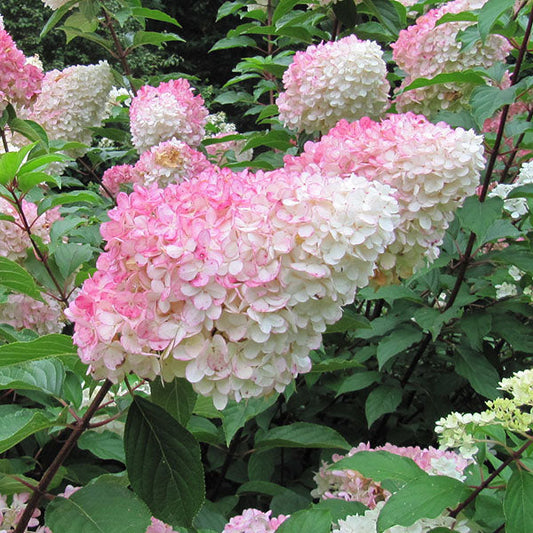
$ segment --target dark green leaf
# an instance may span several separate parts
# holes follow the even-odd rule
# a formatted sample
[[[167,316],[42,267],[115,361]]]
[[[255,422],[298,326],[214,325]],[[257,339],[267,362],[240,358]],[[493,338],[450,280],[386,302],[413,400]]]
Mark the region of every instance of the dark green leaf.
[[[161,46],[163,43],[171,41],[184,41],[179,35],[172,33],[167,33],[151,32],[140,30],[135,33],[133,44],[129,49],[133,49],[140,46],[149,45]]]
[[[479,128],[483,126],[484,121],[489,118],[493,117],[497,110],[506,105],[511,104],[515,101],[516,95],[516,85],[505,89],[500,89],[497,87],[485,85],[474,88],[470,100],[470,104],[472,108],[474,117]]]
[[[277,393],[267,397],[244,399],[238,403],[231,400],[222,413],[223,428],[226,439],[226,444],[229,445],[233,437],[238,430],[245,425],[245,423],[267,409],[275,403],[278,397]]]
[[[41,31],[40,35],[40,39],[43,39],[49,31],[55,27],[63,17],[72,7],[78,3],[78,0],[70,0],[56,10],[53,13]]]
[[[47,151],[49,146],[49,140],[46,131],[38,123],[31,120],[25,120],[14,118],[9,121],[9,126],[11,130],[20,133],[31,141],[40,143]]]
[[[477,196],[473,196],[466,199],[464,205],[458,212],[458,217],[464,228],[475,233],[480,238],[484,236],[488,228],[501,216],[502,202],[501,198],[489,198],[484,202],[480,202]]]
[[[44,410],[24,408],[18,405],[0,405],[0,419],[3,421],[0,425],[0,453],[3,453],[34,433],[53,426],[57,424],[55,417]]]
[[[364,477],[369,478],[375,481],[393,480],[405,483],[419,478],[429,476],[411,458],[405,457],[385,451],[360,451],[351,456],[342,459],[330,465],[329,469],[339,470],[348,469],[360,472]]]
[[[327,326],[326,333],[340,333],[349,332],[356,329],[363,328],[371,328],[370,324],[367,318],[362,315],[360,315],[351,310],[347,308],[344,309],[342,318],[334,324]]]
[[[144,503],[135,496],[132,492],[116,483],[101,481],[85,487],[71,495],[69,499],[57,498],[50,503],[46,511],[46,525],[55,533],[144,533],[152,521],[150,512]]]
[[[380,380],[380,373],[373,371],[365,371],[361,372],[358,372],[344,379],[340,385],[338,389],[337,396],[345,393],[350,392],[361,390],[366,388],[376,382]]]
[[[136,493],[147,503],[154,516],[172,525],[189,526],[202,505],[205,495],[203,472],[199,445],[195,438],[170,415],[160,407],[140,397],[135,397],[128,414],[124,439],[127,469],[131,484]]]
[[[482,7],[478,16],[478,28],[482,40],[485,41],[488,35],[492,30],[498,20],[503,13],[513,7],[515,4],[514,0],[488,0]]]
[[[132,7],[131,10],[131,14],[136,17],[146,18],[172,24],[178,27],[182,27],[181,26],[176,19],[159,10],[139,7]]]
[[[90,431],[84,432],[78,441],[78,448],[89,451],[98,457],[105,460],[114,460],[125,463],[124,445],[122,437],[116,433],[106,430],[102,432]]]
[[[15,292],[22,293],[42,302],[44,301],[41,295],[41,293],[32,276],[31,276],[20,266],[16,263],[4,257],[0,257],[0,286],[5,287]]]
[[[337,448],[349,450],[351,447],[339,433],[330,427],[304,422],[297,422],[289,425],[274,427],[256,440],[256,448],[277,447],[312,448]]]
[[[422,331],[414,325],[403,325],[396,329],[389,335],[379,342],[377,350],[377,357],[380,369],[394,356],[408,349],[408,348],[422,339],[423,335]]]
[[[304,532],[323,533],[329,533],[331,530],[332,515],[328,509],[323,509],[311,508],[313,509],[299,511],[293,514],[276,529],[277,533],[300,533]]]
[[[102,205],[105,203],[101,196],[91,191],[72,191],[74,192],[63,193],[47,197],[39,203],[38,212],[39,215],[50,209],[59,205],[65,205],[73,203],[86,203],[92,205]]]
[[[185,378],[176,378],[170,383],[164,383],[159,380],[156,380],[150,383],[151,397],[152,402],[161,407],[178,421],[181,425],[186,426],[189,420],[195,405],[198,394],[193,389],[191,384]]]
[[[256,46],[256,42],[253,38],[246,36],[235,36],[221,39],[208,51],[212,52],[218,50],[234,48],[243,47],[252,47]]]
[[[5,367],[18,364],[23,362],[75,354],[77,353],[75,348],[72,342],[72,338],[66,335],[56,334],[50,334],[29,342],[18,342],[0,346],[0,367]]]
[[[485,84],[485,78],[480,74],[471,70],[464,70],[466,71],[439,74],[432,78],[418,78],[404,88],[402,92],[410,90],[437,84],[450,83],[465,83],[479,85]]]
[[[332,499],[334,498],[322,500],[313,506],[316,509],[325,509],[329,510],[332,516],[332,521],[336,523],[341,519],[344,519],[348,516],[359,515],[363,515],[367,509],[362,503],[354,501],[346,501],[339,499]]]
[[[15,389],[38,390],[56,396],[60,396],[65,375],[65,371],[62,362],[52,359],[48,360],[32,361],[15,365],[0,368],[0,389]]]
[[[74,243],[60,243],[55,249],[53,255],[54,258],[61,274],[66,280],[78,267],[92,258],[93,253],[90,245]]]
[[[368,427],[371,427],[373,423],[383,415],[394,411],[400,403],[402,398],[402,393],[401,389],[387,385],[380,385],[369,394],[365,404],[365,414],[367,419]]]
[[[377,528],[378,533],[382,533],[395,525],[409,526],[422,518],[435,518],[448,508],[453,508],[470,495],[471,489],[456,479],[445,476],[431,476],[427,475],[407,482],[405,486],[391,496],[381,511],[378,519]]]
[[[533,473],[523,470],[516,470],[512,475],[508,483],[507,490],[505,494],[503,507],[506,519],[506,524],[505,529],[506,533],[531,533],[533,530],[533,515],[531,512],[531,503],[533,500]]]

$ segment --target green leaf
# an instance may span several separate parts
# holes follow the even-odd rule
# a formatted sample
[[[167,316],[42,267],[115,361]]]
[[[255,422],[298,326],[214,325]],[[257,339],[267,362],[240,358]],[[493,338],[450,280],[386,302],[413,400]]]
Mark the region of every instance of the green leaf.
[[[274,394],[268,397],[244,399],[240,402],[230,401],[222,413],[223,427],[227,445],[229,445],[233,437],[238,430],[245,425],[247,421],[253,418],[273,405],[277,400],[279,394]]]
[[[151,522],[151,515],[146,505],[130,491],[116,483],[101,481],[85,487],[71,495],[69,499],[55,498],[48,506],[46,510],[46,525],[55,533],[71,533],[75,532],[86,533],[144,533]]]
[[[478,28],[482,41],[484,42],[502,14],[515,5],[514,0],[490,0],[484,4],[481,9],[478,16]]]
[[[24,362],[68,355],[75,355],[77,352],[73,344],[70,336],[59,334],[50,334],[29,342],[18,342],[0,346],[0,368],[19,364]]]
[[[138,30],[135,34],[133,41],[133,45],[129,48],[130,50],[140,46],[149,45],[161,46],[164,42],[177,41],[185,42],[179,35],[172,33],[167,33],[151,32],[142,30]]]
[[[14,389],[37,390],[56,396],[60,396],[65,376],[65,371],[63,365],[59,360],[48,360],[32,361],[11,366],[0,368],[0,389]]]
[[[116,433],[106,430],[102,432],[92,431],[85,431],[78,441],[77,445],[81,449],[89,451],[99,458],[106,460],[114,460],[125,463],[124,443],[122,437]]]
[[[459,326],[466,336],[472,348],[481,351],[483,338],[490,332],[492,325],[492,318],[490,314],[481,312],[469,312],[464,314],[459,322]]]
[[[356,25],[357,19],[357,8],[355,2],[352,0],[342,0],[336,3],[332,6],[334,11],[335,15],[342,24],[347,28],[352,28]]]
[[[44,303],[41,293],[32,276],[26,272],[23,268],[16,263],[4,257],[0,257],[0,286],[7,288],[15,292],[25,294]]]
[[[60,28],[65,32],[67,45],[72,39],[78,36],[84,36],[85,33],[91,34],[98,28],[98,21],[94,19],[87,19],[81,12],[75,12],[66,19],[63,26]]]
[[[131,7],[131,13],[134,17],[138,17],[151,19],[172,24],[178,27],[181,27],[177,20],[162,11],[158,10],[139,7]]]
[[[485,78],[480,74],[472,70],[466,70],[461,72],[445,73],[439,74],[432,78],[425,78],[421,77],[416,79],[401,91],[404,92],[414,89],[438,84],[451,83],[465,83],[477,85],[485,85]]]
[[[321,509],[313,508],[311,509],[299,511],[293,514],[276,529],[277,533],[300,533],[304,532],[321,533],[329,533],[331,530],[332,515],[328,509]]]
[[[435,518],[448,508],[453,508],[470,495],[471,491],[468,487],[456,479],[445,476],[428,476],[420,477],[408,482],[397,492],[390,497],[381,511],[377,523],[377,532],[381,533],[395,525],[409,526],[422,518]]]
[[[471,196],[466,199],[463,206],[457,213],[459,220],[464,228],[475,233],[478,237],[482,238],[485,234],[488,228],[501,216],[502,202],[501,198],[488,198],[485,202],[480,202],[477,196]]]
[[[327,326],[326,333],[340,333],[349,332],[356,329],[363,328],[371,328],[370,323],[368,319],[362,315],[356,313],[349,308],[344,309],[342,318],[334,324]]]
[[[42,183],[50,183],[57,186],[61,185],[60,179],[44,172],[29,172],[18,176],[17,179],[18,189],[23,192],[27,192],[35,186]]]
[[[91,191],[72,191],[74,192],[63,193],[47,197],[40,202],[38,208],[38,214],[40,215],[52,208],[61,205],[65,205],[73,203],[86,203],[90,205],[104,205],[105,202],[101,196]]]
[[[423,335],[422,331],[415,326],[407,324],[409,325],[403,325],[394,330],[391,334],[386,337],[379,342],[377,350],[377,357],[380,370],[393,357],[399,353],[408,349],[408,348],[422,339]]]
[[[332,517],[332,521],[336,523],[341,519],[345,519],[347,516],[362,515],[367,511],[367,507],[361,503],[356,501],[343,501],[345,500],[331,498],[331,499],[322,500],[312,507],[316,509],[326,509],[330,511]]]
[[[396,37],[406,24],[406,8],[396,2],[391,2],[388,0],[364,0],[361,6],[375,17]]]
[[[0,154],[0,184],[5,185],[12,181],[15,177],[24,160],[29,152],[35,147],[35,143],[23,147],[17,151]]]
[[[364,389],[377,382],[380,378],[380,373],[373,371],[365,371],[361,372],[358,372],[344,379],[341,383],[339,387],[337,392],[337,396],[348,392],[352,392]]]
[[[360,368],[362,366],[361,362],[357,360],[343,359],[336,357],[323,360],[317,363],[313,363],[313,366],[310,373],[317,373],[334,372],[340,370],[344,370],[356,368]]]
[[[216,22],[225,17],[234,13],[244,6],[248,2],[244,1],[235,1],[231,2],[227,1],[219,8],[217,15]]]
[[[512,475],[508,483],[503,505],[506,522],[505,529],[506,533],[531,533],[533,530],[533,515],[531,512],[531,503],[533,500],[533,473],[523,470],[516,470]]]
[[[253,38],[246,36],[237,36],[233,37],[229,37],[221,39],[208,51],[211,52],[226,49],[242,47],[252,47],[256,46],[256,42]]]
[[[164,383],[159,380],[150,382],[151,398],[152,402],[161,407],[168,413],[174,417],[181,425],[186,426],[192,414],[198,395],[193,389],[191,384],[185,378],[176,378],[170,383]]]
[[[39,143],[48,151],[49,147],[49,140],[46,131],[38,123],[31,120],[25,120],[14,118],[9,121],[10,129],[19,133],[31,141]]]
[[[489,399],[494,399],[499,396],[498,387],[500,377],[496,369],[492,366],[483,353],[470,349],[465,346],[459,346],[455,361],[455,369],[457,373],[467,379],[476,392]]]
[[[515,101],[516,95],[516,85],[505,89],[500,89],[497,87],[485,85],[475,87],[470,98],[470,104],[472,108],[474,118],[479,128],[483,126],[484,121],[489,118],[493,117],[497,110],[506,105],[510,105]]]
[[[137,396],[130,407],[126,423],[124,439],[127,469],[131,484],[136,493],[145,501],[154,515],[167,523],[177,526],[190,526],[194,517],[202,506],[205,494],[203,471],[199,444],[193,436],[170,415],[160,407]]]
[[[336,431],[330,427],[304,422],[297,422],[289,425],[274,427],[256,440],[256,448],[286,447],[303,448],[337,448],[349,450],[351,447],[343,437]]]
[[[385,414],[392,412],[397,408],[401,401],[402,397],[402,393],[401,389],[387,385],[380,385],[369,393],[365,405],[365,413],[367,420],[369,429],[378,418]]]
[[[360,451],[349,457],[346,457],[330,465],[329,470],[339,470],[348,469],[358,471],[365,477],[377,481],[393,480],[406,483],[429,475],[423,470],[410,458],[385,451]]]
[[[55,417],[44,410],[24,408],[18,405],[0,405],[0,420],[2,420],[2,424],[0,424],[0,453],[3,453],[31,435],[37,432],[51,427],[57,424]]]
[[[250,139],[243,148],[242,151],[245,151],[251,148],[255,148],[261,146],[268,146],[268,147],[280,150],[286,150],[292,146],[291,141],[292,137],[286,130],[273,130],[263,134],[257,134],[250,138]]]
[[[55,248],[53,255],[54,258],[61,274],[65,279],[69,276],[82,264],[92,259],[93,253],[91,246],[87,244],[69,243],[61,243]]]
[[[78,0],[70,0],[56,10],[53,13],[41,31],[39,38],[43,39],[49,31],[55,27],[63,17],[74,5],[78,3]]]
[[[272,17],[272,23],[275,24],[285,15],[291,11],[292,11],[295,6],[299,4],[304,4],[308,3],[304,0],[279,0],[274,10]]]

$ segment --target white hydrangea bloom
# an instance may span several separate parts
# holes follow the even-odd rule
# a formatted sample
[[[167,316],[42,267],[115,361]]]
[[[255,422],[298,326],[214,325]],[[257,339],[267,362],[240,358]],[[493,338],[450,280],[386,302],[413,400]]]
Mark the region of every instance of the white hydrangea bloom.
[[[533,369],[527,369],[527,370],[515,372],[512,377],[503,379],[500,383],[500,389],[507,392],[512,395],[518,405],[533,405]]]
[[[502,298],[517,296],[518,292],[516,285],[508,282],[503,282],[503,283],[495,285],[496,293],[496,298],[499,299],[504,299]]]
[[[472,531],[465,521],[458,522],[455,518],[443,515],[433,518],[422,518],[410,526],[405,527],[397,525],[387,529],[382,533],[427,533],[436,528],[440,527],[447,528],[459,533],[469,533]],[[333,529],[331,533],[377,533],[377,522],[381,511],[386,502],[379,502],[375,509],[366,511],[363,515],[348,516],[345,520],[339,520],[338,527]]]

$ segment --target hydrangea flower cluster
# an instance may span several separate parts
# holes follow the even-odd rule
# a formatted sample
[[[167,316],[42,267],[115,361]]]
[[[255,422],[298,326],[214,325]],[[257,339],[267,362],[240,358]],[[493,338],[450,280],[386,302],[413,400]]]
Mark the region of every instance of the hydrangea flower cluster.
[[[497,62],[504,61],[512,46],[500,35],[489,35],[484,42],[480,41],[464,49],[461,42],[457,40],[457,34],[474,23],[463,21],[448,22],[437,26],[436,22],[446,14],[453,14],[481,8],[488,0],[455,0],[445,4],[438,9],[434,9],[417,19],[415,24],[400,32],[398,40],[392,44],[394,60],[407,76],[400,87],[401,91],[416,79],[422,77],[431,78],[439,74],[457,72],[477,67],[488,68]],[[428,115],[439,109],[454,109],[465,104],[471,89],[463,84],[446,83],[407,91],[397,97],[396,104],[399,111],[414,111]]]
[[[39,301],[23,294],[9,294],[6,303],[0,304],[0,323],[8,324],[17,329],[30,329],[42,335],[61,332],[66,321],[63,316],[62,307],[58,301],[43,293],[44,302]]]
[[[147,528],[146,533],[179,533],[172,528],[172,527],[157,519],[152,517],[151,525]]]
[[[233,517],[225,527],[222,533],[274,533],[278,528],[289,516],[281,515],[277,517],[271,518],[272,511],[262,512],[256,509],[245,509],[241,515]]]
[[[343,499],[347,501],[358,501],[372,509],[376,507],[379,502],[387,500],[392,494],[382,487],[380,483],[364,477],[357,471],[348,469],[338,470],[332,469],[330,464],[324,462],[320,468],[314,479],[318,487],[312,491],[311,495],[316,498],[326,499],[330,498]],[[413,459],[419,467],[431,475],[444,475],[462,480],[464,470],[471,463],[468,459],[454,452],[439,450],[432,447],[423,449],[419,447],[400,447],[387,443],[386,445],[373,448],[367,443],[362,443],[350,450],[346,456],[336,454],[332,456],[333,464],[346,457],[350,457],[361,451],[385,451]]]
[[[219,409],[224,407],[229,397],[238,400],[283,390],[298,373],[310,371],[309,351],[319,346],[325,326],[341,318],[341,306],[353,301],[356,289],[367,284],[373,272],[376,259],[393,240],[398,208],[390,187],[358,176],[327,178],[319,174],[278,171],[236,174],[214,167],[193,180],[162,189],[135,187],[132,195],[118,194],[117,208],[109,212],[111,221],[102,225],[102,235],[107,241],[106,252],[98,258],[96,275],[86,281],[80,295],[66,312],[75,323],[75,339],[81,357],[95,377],[107,377],[116,382],[131,371],[149,380],[160,374],[167,381],[177,376],[186,377],[200,394],[211,396]]]
[[[476,437],[476,430],[484,426],[497,424],[510,431],[525,432],[531,431],[533,424],[533,369],[515,372],[512,377],[503,379],[500,383],[500,389],[510,394],[511,398],[499,398],[486,402],[488,409],[480,413],[452,413],[436,422],[435,432],[439,435],[439,441],[442,447],[451,448],[457,448],[465,456],[471,457],[477,453],[478,449],[476,443],[481,437]]]
[[[5,30],[1,24],[0,31],[0,112],[1,114],[9,103],[20,106],[28,105],[39,94],[44,75],[42,70],[33,65],[28,63],[27,59],[24,55],[17,47],[10,35]]]
[[[405,527],[397,525],[387,529],[382,533],[428,533],[438,528],[444,528],[459,533],[471,533],[471,529],[468,525],[466,521],[459,521],[449,516],[441,515],[433,519],[425,518],[420,519],[410,526]],[[339,519],[338,526],[333,528],[332,533],[377,533],[377,522],[384,503],[380,502],[374,509],[368,510],[362,515],[347,516],[345,520]]]
[[[488,194],[489,197],[498,197],[504,200],[503,209],[508,212],[513,219],[517,219],[528,213],[529,209],[526,198],[507,198],[510,193],[515,189],[520,186],[533,183],[533,160],[523,164],[516,180],[510,184],[498,183]]]
[[[130,108],[130,124],[133,143],[140,154],[163,141],[175,138],[193,147],[198,146],[204,136],[204,128],[208,114],[207,110],[204,106],[204,100],[200,95],[194,96],[193,91],[188,81],[183,78],[162,83],[157,88],[149,86],[143,86],[132,100]]]
[[[192,148],[186,144],[174,138],[169,141],[165,141],[151,148],[142,154],[135,165],[120,165],[112,167],[104,172],[102,179],[102,184],[105,190],[115,196],[121,190],[121,186],[127,184],[137,184],[147,186],[155,183],[160,187],[164,187],[172,183],[178,183],[189,180],[207,170],[213,166],[202,153]]]
[[[23,222],[20,215],[15,207],[11,203],[0,197],[0,212],[4,215],[12,217],[14,221],[6,220],[0,220],[0,256],[5,257],[13,261],[22,261],[26,256],[27,249],[32,247],[31,242],[24,228]],[[45,244],[50,243],[50,228],[53,223],[61,218],[58,208],[51,209],[39,216],[37,205],[26,200],[22,200],[21,206],[28,224],[31,228],[32,233],[36,236],[42,239]]]
[[[14,494],[11,503],[8,505],[8,498],[0,494],[0,533],[8,533],[16,528],[18,522],[24,510],[30,495],[29,493]],[[37,508],[28,522],[28,528],[25,533],[53,533],[46,527],[39,527],[39,522],[38,518],[42,512]]]
[[[104,118],[105,106],[113,81],[111,70],[107,61],[101,61],[95,65],[80,65],[68,67],[62,71],[54,70],[47,72],[44,79],[41,93],[31,108],[22,111],[21,117],[33,120],[41,124],[46,130],[50,138],[54,140],[58,139],[70,141],[75,141],[90,145],[93,136],[90,128],[100,126]]]
[[[336,41],[309,46],[305,51],[296,52],[292,63],[283,75],[284,90],[277,99],[280,119],[287,127],[312,133],[318,131],[325,133],[342,118],[352,121],[367,116],[375,118],[385,111],[388,105],[389,84],[386,78],[386,65],[382,57],[382,51],[377,43],[370,41],[361,41],[354,34]]]
[[[437,256],[446,228],[466,196],[473,194],[479,182],[479,175],[484,163],[482,141],[472,130],[466,131],[460,128],[453,130],[445,123],[431,124],[424,116],[409,113],[402,115],[394,115],[378,123],[366,118],[351,124],[343,120],[318,142],[307,142],[301,156],[286,156],[285,161],[287,169],[296,172],[320,172],[332,176],[348,176],[353,173],[365,177],[368,181],[385,183],[395,189],[395,196],[399,203],[401,220],[396,232],[396,239],[379,260],[382,275],[387,279],[408,276],[427,259],[434,260]]]
[[[58,9],[68,2],[70,0],[43,0],[44,5],[54,10]]]

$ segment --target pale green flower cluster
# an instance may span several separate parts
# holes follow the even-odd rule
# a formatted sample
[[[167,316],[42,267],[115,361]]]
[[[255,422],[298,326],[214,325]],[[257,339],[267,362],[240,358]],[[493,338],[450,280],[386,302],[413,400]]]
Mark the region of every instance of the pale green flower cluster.
[[[437,421],[435,431],[439,436],[440,446],[447,448],[458,448],[461,454],[467,457],[472,457],[478,451],[477,440],[474,435],[476,428],[491,425],[499,425],[508,430],[523,433],[529,431],[533,426],[533,410],[524,409],[524,405],[533,407],[533,369],[516,372],[512,377],[503,379],[500,383],[500,389],[508,393],[512,398],[500,398],[486,402],[488,409],[480,413],[453,413]]]

